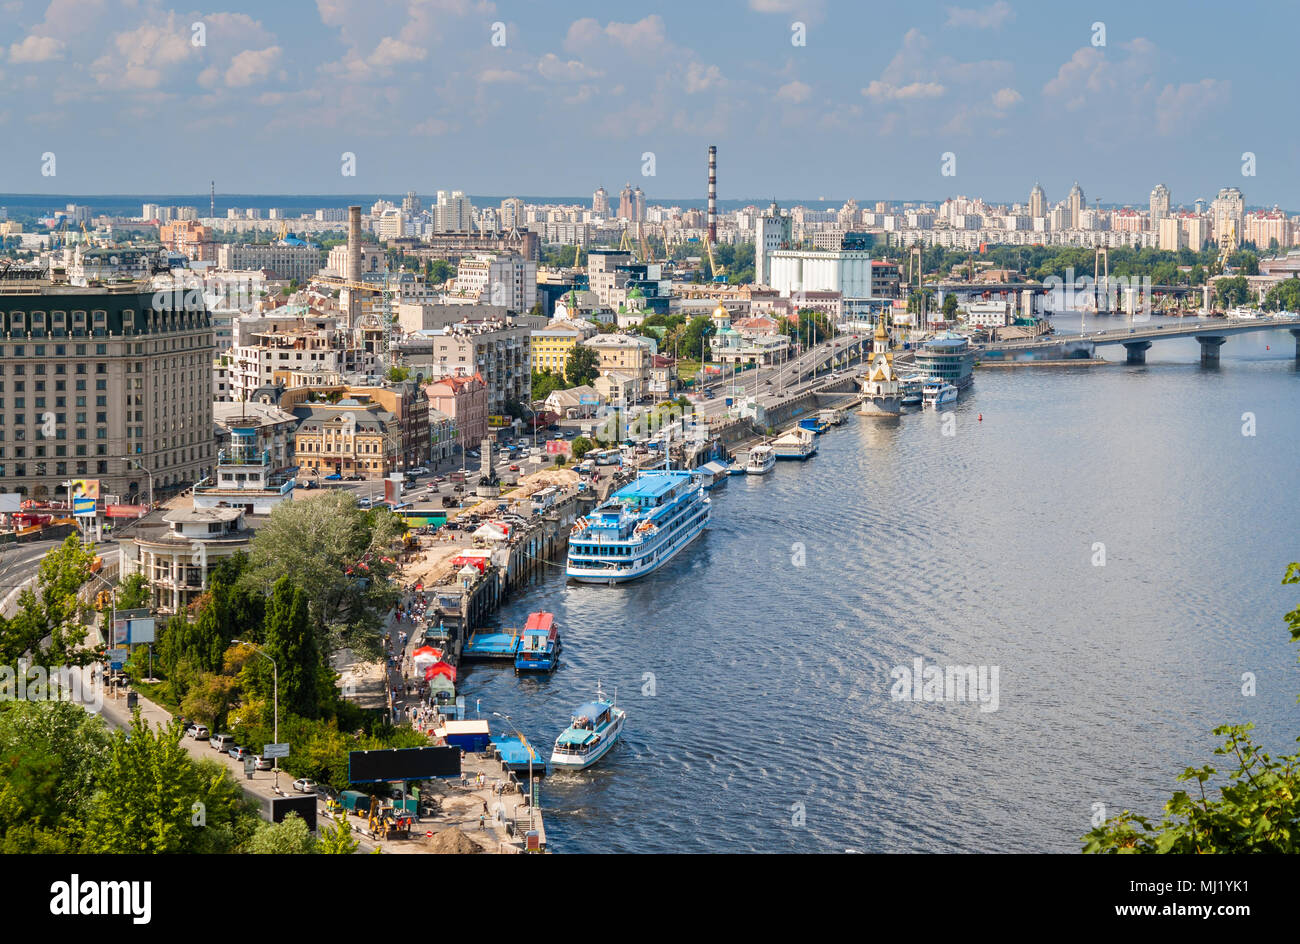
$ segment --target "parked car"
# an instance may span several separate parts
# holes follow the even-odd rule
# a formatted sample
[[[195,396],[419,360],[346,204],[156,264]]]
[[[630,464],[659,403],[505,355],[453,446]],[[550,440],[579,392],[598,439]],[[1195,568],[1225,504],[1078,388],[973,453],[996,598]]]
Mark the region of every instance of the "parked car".
[[[246,757],[250,756],[251,752],[247,747],[239,746],[233,746],[227,750],[228,755],[237,761],[241,761]]]
[[[318,787],[316,782],[308,778],[301,778],[294,781],[292,785],[294,791],[301,793],[314,794],[318,792]]]
[[[331,473],[331,474],[324,476],[325,480],[330,481],[338,481],[342,480],[341,474],[337,473]]]
[[[210,735],[208,729],[204,726],[200,724],[192,724],[188,729],[186,733],[192,739],[197,741],[204,740],[209,740]]]
[[[209,738],[209,744],[211,748],[223,752],[227,752],[234,744],[234,740],[233,735],[227,734],[219,734]]]
[[[270,770],[274,769],[273,759],[258,755],[255,757],[255,770]]]
[[[364,476],[357,474],[346,477],[346,481],[364,481]]]

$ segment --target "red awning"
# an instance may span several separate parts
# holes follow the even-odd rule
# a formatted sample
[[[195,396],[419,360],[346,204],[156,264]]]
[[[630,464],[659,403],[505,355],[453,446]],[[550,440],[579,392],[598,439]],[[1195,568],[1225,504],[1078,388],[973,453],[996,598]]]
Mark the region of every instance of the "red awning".
[[[425,671],[424,676],[425,680],[430,680],[438,675],[445,676],[455,683],[456,677],[456,668],[445,662],[438,662],[428,667]]]

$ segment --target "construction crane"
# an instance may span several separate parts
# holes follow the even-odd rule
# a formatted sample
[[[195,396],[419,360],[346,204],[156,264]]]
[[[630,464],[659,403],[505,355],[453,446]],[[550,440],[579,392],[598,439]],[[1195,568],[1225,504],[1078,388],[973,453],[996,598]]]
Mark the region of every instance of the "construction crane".
[[[712,241],[706,237],[705,242],[706,249],[712,275],[712,281],[716,283],[726,283],[725,267],[719,267],[716,263],[714,254]]]
[[[340,278],[319,277],[313,280],[321,285],[354,291],[361,291],[381,295],[381,311],[379,319],[384,328],[381,343],[381,353],[386,362],[389,358],[394,321],[389,271],[385,269],[383,286],[365,282],[357,282]],[[400,349],[397,356],[400,360]]]
[[[288,231],[287,221],[282,220],[278,232],[278,240],[282,241],[286,238]]]
[[[1236,250],[1236,227],[1235,220],[1231,219],[1226,220],[1227,226],[1225,231],[1220,237],[1220,251],[1217,262],[1220,273],[1226,271],[1230,255]]]

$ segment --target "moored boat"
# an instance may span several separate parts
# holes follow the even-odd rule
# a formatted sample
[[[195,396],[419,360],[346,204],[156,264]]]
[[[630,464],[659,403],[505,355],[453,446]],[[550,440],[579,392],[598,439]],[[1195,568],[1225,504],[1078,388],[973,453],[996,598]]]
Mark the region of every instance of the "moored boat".
[[[562,645],[560,636],[552,613],[542,611],[530,614],[520,637],[515,653],[515,672],[550,672],[556,668]]]
[[[757,475],[762,475],[771,471],[776,461],[776,456],[772,446],[766,443],[762,443],[751,448],[746,462],[745,469],[746,474]]]
[[[556,740],[551,760],[552,767],[574,770],[585,769],[596,762],[612,748],[621,732],[626,716],[624,711],[615,705],[615,700],[608,700],[598,684],[595,700],[579,706],[573,713],[570,725]]]

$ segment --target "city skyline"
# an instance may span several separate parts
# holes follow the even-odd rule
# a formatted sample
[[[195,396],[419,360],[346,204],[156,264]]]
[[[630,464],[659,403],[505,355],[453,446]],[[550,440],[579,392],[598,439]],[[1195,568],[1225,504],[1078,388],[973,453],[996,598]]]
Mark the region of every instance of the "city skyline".
[[[1055,200],[1077,179],[1107,205],[1138,205],[1160,181],[1185,205],[1238,185],[1256,206],[1300,206],[1300,188],[1285,173],[1300,144],[1259,93],[1285,50],[1285,29],[1259,31],[1248,62],[1200,55],[1201,22],[1168,3],[1136,9],[1104,2],[1077,21],[1021,3],[928,4],[918,9],[860,9],[846,4],[764,0],[699,10],[670,2],[653,11],[574,2],[560,11],[484,2],[318,3],[259,9],[247,3],[202,16],[165,5],[59,0],[5,4],[13,38],[0,55],[0,79],[17,91],[0,113],[0,126],[26,143],[0,156],[0,168],[15,193],[86,194],[200,191],[213,178],[229,193],[276,194],[290,178],[314,194],[430,192],[578,195],[632,181],[654,202],[703,199],[708,145],[717,144],[719,200],[880,199],[935,202],[960,193],[1000,203],[1022,202],[1036,179]],[[1261,22],[1291,15],[1249,2]],[[46,153],[57,158],[57,173],[41,175]],[[344,154],[354,154],[356,176],[343,176]],[[1246,153],[1255,155],[1254,177],[1241,175]],[[1230,114],[1239,133],[1216,134]],[[183,160],[158,160],[179,146]]]

